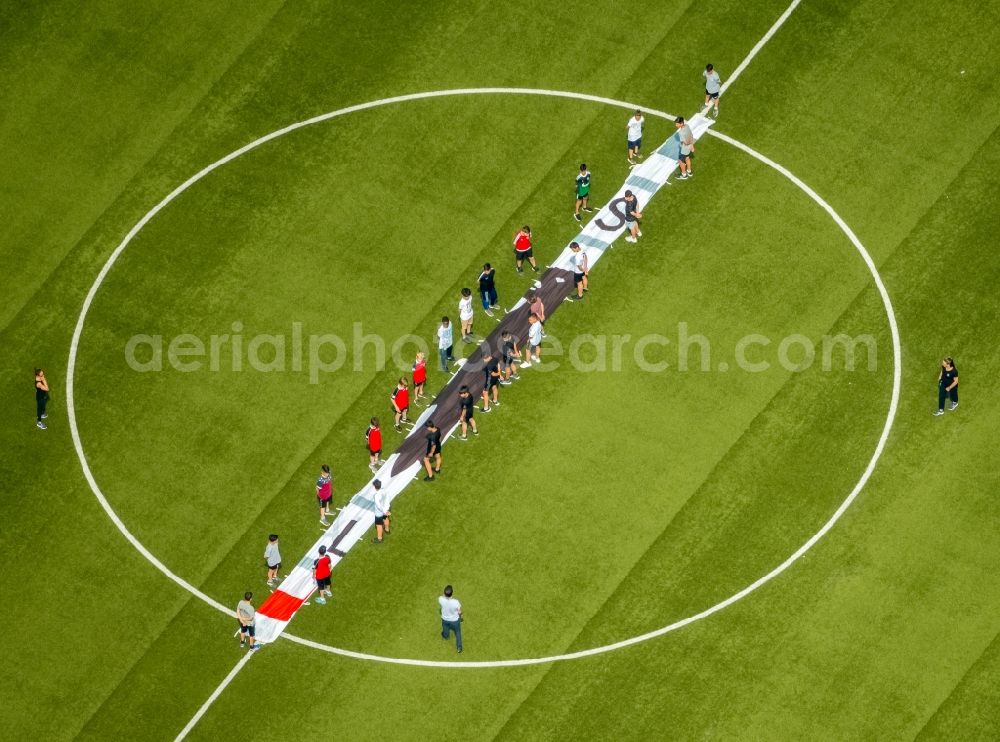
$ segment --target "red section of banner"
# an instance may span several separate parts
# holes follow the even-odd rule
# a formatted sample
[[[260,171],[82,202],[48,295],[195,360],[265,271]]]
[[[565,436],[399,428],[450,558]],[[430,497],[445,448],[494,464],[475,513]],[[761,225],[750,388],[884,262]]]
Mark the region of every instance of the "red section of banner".
[[[290,620],[294,614],[304,603],[304,599],[298,598],[279,589],[272,594],[258,609],[258,613],[273,619],[286,622]]]

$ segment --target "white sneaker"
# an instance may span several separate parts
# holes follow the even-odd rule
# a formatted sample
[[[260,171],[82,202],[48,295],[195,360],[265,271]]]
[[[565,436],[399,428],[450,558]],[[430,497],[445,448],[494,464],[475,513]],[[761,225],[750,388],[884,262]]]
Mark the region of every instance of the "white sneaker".
[[[630,235],[629,235],[625,237],[625,241],[631,243],[635,243],[637,242],[636,238],[635,238]]]
[[[637,230],[637,237],[641,237],[643,233],[642,232],[641,230]]]
[[[523,368],[527,368],[531,366],[532,365],[530,361],[524,361],[526,362],[522,363],[520,367]]]

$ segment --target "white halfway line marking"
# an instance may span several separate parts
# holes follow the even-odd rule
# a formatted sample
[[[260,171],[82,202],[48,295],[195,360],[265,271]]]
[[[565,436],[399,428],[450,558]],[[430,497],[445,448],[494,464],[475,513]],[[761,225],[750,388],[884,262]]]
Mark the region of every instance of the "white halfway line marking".
[[[790,16],[795,9],[800,4],[801,0],[794,0],[784,12],[750,51],[728,78],[725,83],[721,85],[720,94],[724,93],[739,77],[758,53]]]
[[[204,715],[210,707],[232,681],[239,672],[249,661],[258,650],[248,650],[224,679],[203,704],[187,724],[175,738],[175,742],[179,742],[185,739],[186,737]]]

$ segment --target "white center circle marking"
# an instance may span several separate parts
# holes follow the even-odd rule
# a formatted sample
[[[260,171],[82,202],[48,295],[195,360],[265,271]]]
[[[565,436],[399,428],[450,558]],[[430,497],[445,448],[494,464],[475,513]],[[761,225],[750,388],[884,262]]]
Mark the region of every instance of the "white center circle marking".
[[[901,383],[901,348],[897,324],[890,297],[872,258],[849,226],[823,198],[785,168],[744,144],[710,128],[708,134],[735,147],[782,174],[807,195],[829,215],[857,250],[868,268],[881,297],[890,329],[893,348],[893,381],[890,405],[877,445],[864,471],[855,486],[824,525],[792,554],[769,572],[738,592],[702,611],[652,631],[610,644],[569,653],[543,657],[503,660],[458,662],[386,657],[333,647],[286,633],[281,636],[300,644],[345,657],[396,664],[441,668],[490,668],[541,664],[582,658],[616,650],[658,637],[705,618],[737,602],[782,573],[814,546],[838,521],[858,496],[871,476],[883,452],[897,412]],[[74,383],[77,354],[87,314],[105,278],[128,244],[151,219],[179,195],[211,172],[256,147],[298,129],[351,113],[401,102],[449,96],[509,94],[560,97],[600,103],[631,110],[640,108],[647,114],[673,121],[675,116],[632,103],[603,97],[571,92],[528,88],[469,88],[416,93],[377,100],[343,108],[284,127],[247,144],[204,168],[186,180],[146,213],[126,235],[109,257],[87,293],[77,320],[70,346],[67,370],[67,411],[73,443],[85,477],[98,502],[118,529],[139,553],[170,579],[196,597],[229,616],[234,615],[232,610],[174,573],[144,546],[128,529],[101,491],[88,464],[79,433],[74,402]]]

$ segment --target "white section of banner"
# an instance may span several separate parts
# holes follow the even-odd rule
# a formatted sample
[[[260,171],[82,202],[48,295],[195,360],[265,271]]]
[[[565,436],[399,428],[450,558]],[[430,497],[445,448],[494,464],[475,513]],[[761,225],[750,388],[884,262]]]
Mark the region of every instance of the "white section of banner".
[[[278,590],[306,602],[317,589],[313,575],[313,563],[319,556],[319,546],[326,546],[333,568],[374,524],[375,512],[373,480],[379,480],[390,503],[416,477],[421,468],[419,460],[394,476],[389,475],[399,455],[394,452],[362,490],[355,494],[330,526],[280,584]],[[625,192],[630,189],[638,200],[638,210],[645,208],[652,196],[664,185],[678,164],[678,160],[663,153],[679,152],[678,137],[675,133],[641,163],[632,168],[628,177],[619,190],[574,239],[586,250],[591,268],[615,240],[623,234],[626,227],[622,205]],[[257,611],[256,638],[258,642],[269,643],[277,639],[290,621],[266,614],[266,605]],[[699,139],[714,122],[701,114],[696,114],[687,121],[695,140]],[[437,406],[431,405],[418,417],[407,437],[420,433],[426,420],[432,416]],[[568,246],[550,266],[572,271],[572,252]],[[454,433],[457,426],[442,433],[442,444]],[[512,311],[525,302],[523,297],[508,311]]]

